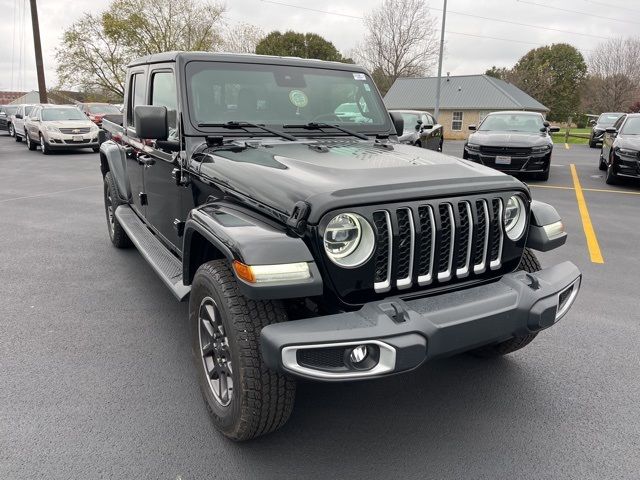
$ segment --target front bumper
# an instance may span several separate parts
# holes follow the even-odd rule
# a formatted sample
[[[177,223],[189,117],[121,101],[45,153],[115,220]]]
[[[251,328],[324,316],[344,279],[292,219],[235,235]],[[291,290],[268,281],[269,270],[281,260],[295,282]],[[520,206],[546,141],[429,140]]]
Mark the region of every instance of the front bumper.
[[[465,148],[465,155],[467,159],[498,170],[507,173],[541,173],[547,171],[550,166],[552,151],[536,154],[512,156],[510,164],[504,164],[496,163],[496,155],[482,153],[475,151],[469,150]],[[510,156],[507,152],[505,155]]]
[[[99,146],[98,131],[92,131],[88,133],[76,135],[53,132],[47,132],[44,134],[45,140],[51,149],[63,149],[86,148],[93,148]]]
[[[425,298],[405,300],[397,296],[366,304],[358,311],[268,325],[261,332],[261,348],[263,357],[268,367],[301,377],[326,381],[340,381],[378,377],[413,369],[430,359],[448,356],[542,330],[555,324],[569,310],[579,290],[581,273],[573,263],[566,262],[531,274],[521,271],[505,275],[498,281],[466,289]],[[349,354],[356,345],[367,345],[375,361],[364,364],[364,369],[350,362]]]

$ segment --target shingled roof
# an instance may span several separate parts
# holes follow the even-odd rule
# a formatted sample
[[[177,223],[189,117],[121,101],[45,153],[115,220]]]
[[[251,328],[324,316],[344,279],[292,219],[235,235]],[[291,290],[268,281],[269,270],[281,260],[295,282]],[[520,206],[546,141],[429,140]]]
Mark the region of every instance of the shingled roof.
[[[454,109],[467,110],[521,110],[550,111],[548,108],[512,84],[486,75],[468,75],[441,77],[441,97],[440,108],[448,110]],[[434,109],[437,81],[437,77],[418,77],[416,78],[400,78],[396,80],[384,98],[385,103],[389,109]]]

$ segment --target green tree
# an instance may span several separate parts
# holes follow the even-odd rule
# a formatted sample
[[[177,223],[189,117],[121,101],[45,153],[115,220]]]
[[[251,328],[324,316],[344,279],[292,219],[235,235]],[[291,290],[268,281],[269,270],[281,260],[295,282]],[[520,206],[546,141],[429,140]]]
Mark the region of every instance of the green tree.
[[[353,63],[353,60],[343,57],[333,44],[319,35],[312,33],[301,33],[287,30],[284,34],[278,31],[273,31],[261,40],[256,46],[255,50],[256,54],[283,56],[291,56],[349,63]]]
[[[485,72],[485,75],[506,81],[509,81],[511,74],[511,69],[503,67],[499,67],[493,66]]]
[[[580,107],[580,96],[587,72],[587,66],[581,53],[573,46],[566,44],[555,44],[531,50],[518,61],[511,72],[511,81],[524,91],[551,109],[549,118],[553,120],[565,120],[570,116],[575,115]]]
[[[86,14],[73,24],[63,33],[62,42],[56,52],[58,78],[61,86],[110,92],[119,97],[124,96],[124,81],[126,65],[133,59],[140,56],[172,50],[213,50],[223,43],[220,34],[224,4],[205,0],[113,0],[106,11],[98,14]]]

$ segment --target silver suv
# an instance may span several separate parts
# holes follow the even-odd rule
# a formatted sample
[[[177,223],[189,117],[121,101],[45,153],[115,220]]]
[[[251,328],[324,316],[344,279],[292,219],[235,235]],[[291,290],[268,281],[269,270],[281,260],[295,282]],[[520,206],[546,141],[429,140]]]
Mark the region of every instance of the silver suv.
[[[74,106],[64,106],[45,105],[35,107],[25,125],[27,147],[31,150],[36,150],[39,145],[42,153],[47,154],[54,149],[67,149],[90,148],[97,152],[99,148],[98,137],[99,128],[84,114]]]

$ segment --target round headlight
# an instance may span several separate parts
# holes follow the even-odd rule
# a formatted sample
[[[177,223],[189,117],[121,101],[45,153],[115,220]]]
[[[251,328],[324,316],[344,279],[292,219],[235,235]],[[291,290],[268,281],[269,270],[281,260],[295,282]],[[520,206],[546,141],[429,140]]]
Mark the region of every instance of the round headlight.
[[[526,209],[523,201],[520,196],[515,195],[510,197],[504,210],[504,217],[503,221],[506,235],[513,241],[519,240],[522,236],[525,230],[526,224]]]
[[[341,266],[353,268],[361,265],[368,260],[372,253],[375,245],[373,230],[369,223],[360,215],[352,213],[341,213],[332,218],[325,229],[324,238],[324,248],[329,258],[335,263]]]

